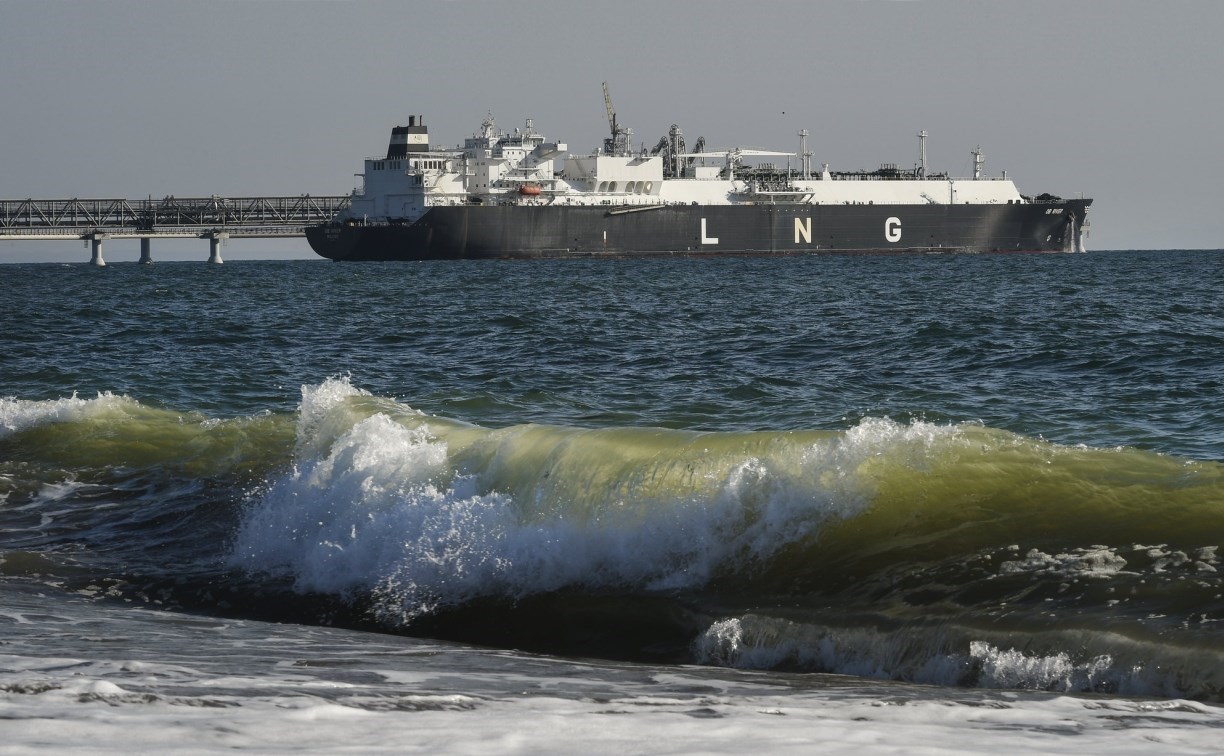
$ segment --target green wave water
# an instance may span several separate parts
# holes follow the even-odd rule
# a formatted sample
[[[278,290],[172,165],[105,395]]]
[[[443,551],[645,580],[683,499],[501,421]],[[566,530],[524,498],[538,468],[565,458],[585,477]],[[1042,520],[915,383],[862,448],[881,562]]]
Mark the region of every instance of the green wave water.
[[[300,413],[219,421],[150,408],[128,398],[7,403],[0,490],[8,542],[37,546],[5,550],[0,570],[7,575],[115,581],[111,595],[145,595],[149,585],[178,581],[187,595],[227,573],[250,589],[330,596],[385,629],[469,636],[472,612],[503,616],[506,635],[482,630],[476,638],[503,642],[539,628],[646,625],[650,633],[600,639],[609,653],[633,657],[659,649],[707,662],[851,671],[870,665],[874,674],[923,681],[987,684],[1019,674],[1025,684],[1140,693],[1157,684],[1180,695],[1216,696],[1224,659],[1214,659],[1221,610],[1218,546],[1224,539],[1224,466],[1129,449],[1066,447],[980,426],[865,420],[844,431],[701,432],[625,427],[598,429],[532,425],[489,428],[432,416],[335,380],[304,389]],[[137,547],[157,552],[137,570],[105,573]],[[97,553],[59,559],[60,548],[96,541]],[[1152,681],[1151,664],[1178,671]],[[194,496],[201,504],[185,518],[183,502]],[[227,507],[207,505],[226,489]]]

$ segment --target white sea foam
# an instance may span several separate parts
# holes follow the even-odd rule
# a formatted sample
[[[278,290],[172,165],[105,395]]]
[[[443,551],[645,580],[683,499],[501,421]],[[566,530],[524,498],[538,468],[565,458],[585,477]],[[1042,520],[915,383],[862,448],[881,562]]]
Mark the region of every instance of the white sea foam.
[[[95,399],[80,399],[75,392],[70,396],[54,400],[35,401],[0,397],[0,439],[37,426],[59,422],[71,422],[86,419],[95,413],[106,410],[118,410],[135,405],[134,400],[124,396],[117,396],[109,392],[100,392]]]
[[[1115,549],[1104,546],[1096,546],[1089,548],[1075,549],[1068,552],[1051,555],[1036,549],[1030,549],[1023,560],[1003,561],[998,569],[1001,575],[1024,573],[1029,573],[1070,577],[1082,577],[1106,579],[1120,574],[1127,565],[1127,560],[1118,554]]]
[[[1082,662],[1076,662],[1066,653],[1043,655],[1027,654],[1014,648],[1002,649],[982,641],[972,641],[969,654],[979,672],[977,686],[988,688],[1020,688],[1057,691],[1091,691],[1115,684],[1119,673],[1111,656],[1102,654]]]
[[[1117,755],[1207,753],[1217,750],[1224,712],[1218,707],[1182,700],[1156,701],[999,691],[967,691],[828,676],[779,676],[730,670],[571,661],[326,628],[201,618],[41,596],[8,594],[5,605],[27,621],[9,626],[0,660],[0,719],[5,753],[257,752],[464,753],[806,753],[915,754],[1079,752]],[[1007,655],[983,650],[1005,664]],[[67,626],[89,632],[62,633]]]

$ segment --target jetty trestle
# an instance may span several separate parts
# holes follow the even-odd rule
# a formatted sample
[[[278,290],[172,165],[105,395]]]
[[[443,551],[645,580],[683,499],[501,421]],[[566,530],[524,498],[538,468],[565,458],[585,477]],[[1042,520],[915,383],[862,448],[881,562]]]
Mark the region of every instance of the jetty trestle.
[[[158,200],[94,199],[44,199],[0,200],[0,240],[86,240],[91,249],[91,264],[105,266],[101,248],[105,239],[140,239],[140,263],[152,263],[151,240],[157,238],[208,238],[210,243],[209,262],[222,263],[218,247],[229,238],[273,238],[302,237],[307,226],[327,222],[350,204],[351,196],[331,196],[223,197],[216,195],[204,198],[181,198],[170,196]]]

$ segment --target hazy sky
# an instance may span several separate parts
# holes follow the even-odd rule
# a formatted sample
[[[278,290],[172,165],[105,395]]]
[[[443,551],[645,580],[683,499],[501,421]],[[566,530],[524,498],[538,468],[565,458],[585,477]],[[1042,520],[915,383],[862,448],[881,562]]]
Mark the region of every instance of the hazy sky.
[[[505,128],[532,117],[538,130],[581,151],[596,147],[608,131],[600,83],[608,80],[620,122],[634,128],[634,143],[653,145],[673,123],[716,147],[743,146],[797,150],[799,129],[808,128],[815,161],[838,170],[917,162],[919,129],[928,130],[928,164],[958,176],[972,173],[971,149],[981,144],[989,175],[1006,170],[1024,193],[1092,196],[1090,249],[1221,248],[1224,99],[1224,0],[811,0],[807,2],[636,0],[369,1],[363,0],[0,0],[0,199],[348,193],[364,157],[384,152],[390,127],[423,113],[434,144],[457,145],[491,111]],[[89,259],[80,243],[0,242],[0,259]],[[206,259],[208,244],[154,242],[155,260],[181,249],[191,259]],[[110,241],[107,260],[136,259],[136,242]],[[304,239],[271,243],[281,254],[312,256]],[[227,258],[250,256],[251,242],[230,242]]]

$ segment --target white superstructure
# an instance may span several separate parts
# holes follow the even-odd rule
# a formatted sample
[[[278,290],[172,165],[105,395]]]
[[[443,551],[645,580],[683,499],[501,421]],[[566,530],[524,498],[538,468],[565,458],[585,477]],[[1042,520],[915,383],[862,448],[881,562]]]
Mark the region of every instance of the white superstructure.
[[[807,177],[805,149],[802,171],[768,164],[749,165],[746,160],[768,156],[797,157],[798,153],[740,149],[671,155],[685,163],[684,178],[665,177],[664,157],[645,150],[615,154],[600,150],[587,155],[569,155],[567,143],[546,140],[529,120],[509,134],[498,129],[491,115],[461,147],[431,150],[423,123],[395,129],[387,157],[366,159],[363,187],[355,191],[346,218],[365,223],[412,223],[434,206],[470,204],[559,205],[619,205],[630,206],[675,204],[730,205],[773,203],[837,205],[856,204],[1009,204],[1026,202],[1010,178],[990,179],[981,176],[981,152],[975,151],[975,179],[926,174],[925,167],[906,172],[889,165],[873,172],[831,173],[828,168]],[[632,132],[614,125],[621,137],[615,144],[624,144],[624,135]],[[417,133],[404,135],[408,127]]]

